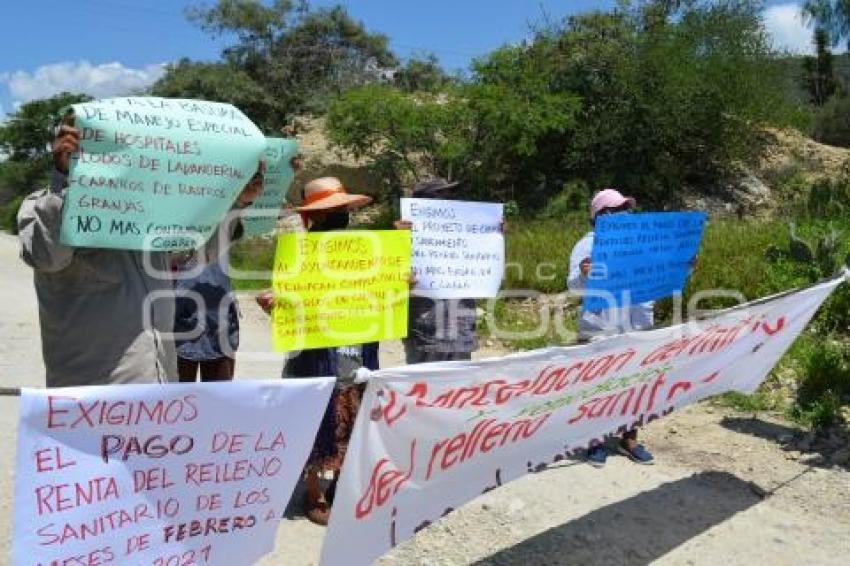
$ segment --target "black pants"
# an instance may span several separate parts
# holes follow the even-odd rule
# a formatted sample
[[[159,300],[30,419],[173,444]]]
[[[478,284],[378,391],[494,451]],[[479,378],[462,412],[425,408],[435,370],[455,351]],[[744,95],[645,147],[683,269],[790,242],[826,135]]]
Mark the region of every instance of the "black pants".
[[[198,371],[200,369],[201,382],[228,381],[233,379],[235,364],[235,360],[226,356],[211,360],[191,360],[178,357],[178,373],[180,382],[196,382]]]
[[[412,344],[405,342],[406,363],[409,365],[424,363],[444,361],[467,361],[471,360],[472,352],[435,352],[423,351]]]

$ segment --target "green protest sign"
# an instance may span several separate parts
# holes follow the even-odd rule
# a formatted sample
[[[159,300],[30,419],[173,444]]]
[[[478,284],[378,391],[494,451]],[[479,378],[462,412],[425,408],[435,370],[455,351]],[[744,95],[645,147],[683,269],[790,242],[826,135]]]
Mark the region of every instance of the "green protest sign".
[[[255,172],[266,148],[266,139],[260,131],[241,111],[229,104],[202,101],[145,97],[128,97],[101,100],[74,105],[75,126],[81,133],[80,152],[72,157],[61,231],[61,241],[69,246],[164,251],[196,248],[206,241],[231,207],[236,197]]]
[[[296,140],[279,138],[267,138],[267,146],[264,159],[265,163],[264,188],[263,193],[252,206],[245,210],[242,220],[246,236],[250,237],[271,233],[275,228],[281,207],[285,201],[287,193],[294,179],[295,173],[289,161],[298,153],[298,146]]]

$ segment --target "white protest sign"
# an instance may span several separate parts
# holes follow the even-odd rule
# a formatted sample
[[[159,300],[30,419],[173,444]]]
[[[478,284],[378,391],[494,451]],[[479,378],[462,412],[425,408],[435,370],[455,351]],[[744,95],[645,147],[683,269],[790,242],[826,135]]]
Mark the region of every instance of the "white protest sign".
[[[251,564],[272,549],[277,527],[307,457],[334,383],[329,377],[316,379],[190,384],[98,386],[22,391],[19,419],[14,516],[13,565],[125,564],[158,566]]]
[[[336,493],[321,561],[325,566],[358,566],[367,564],[434,521],[481,494],[532,471],[571,456],[586,448],[709,396],[733,390],[752,393],[841,280],[837,279],[801,291],[733,309],[704,321],[644,332],[617,336],[583,346],[552,348],[474,362],[441,362],[373,372],[370,377]]]
[[[503,277],[504,267],[504,238],[500,228],[503,218],[503,204],[427,199],[401,198],[401,219],[412,222],[412,264],[417,283],[413,290],[414,294],[436,298],[491,298],[497,295]]]

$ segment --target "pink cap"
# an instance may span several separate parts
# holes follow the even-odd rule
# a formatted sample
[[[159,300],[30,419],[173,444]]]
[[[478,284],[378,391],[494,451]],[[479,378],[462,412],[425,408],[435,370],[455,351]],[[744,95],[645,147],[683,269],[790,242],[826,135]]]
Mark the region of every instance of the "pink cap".
[[[600,191],[594,195],[590,206],[591,218],[595,218],[598,213],[604,209],[609,208],[618,208],[624,205],[628,205],[628,208],[634,208],[636,204],[635,198],[623,196],[618,190],[608,188]]]

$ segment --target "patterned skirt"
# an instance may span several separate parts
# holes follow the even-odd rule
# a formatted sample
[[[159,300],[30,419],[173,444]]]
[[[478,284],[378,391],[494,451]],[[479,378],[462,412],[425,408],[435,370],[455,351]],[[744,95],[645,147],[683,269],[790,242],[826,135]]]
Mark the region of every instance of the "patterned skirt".
[[[328,471],[340,472],[353,430],[354,424],[361,402],[365,385],[348,384],[341,386],[335,387],[318,431],[314,445],[304,469],[311,472],[315,471],[322,472]]]
[[[314,445],[305,467],[308,472],[340,471],[344,459],[365,388],[363,384],[344,383],[335,386],[319,427]],[[325,349],[305,350],[298,355],[289,359],[284,367],[284,378],[302,377],[337,376],[341,366],[337,349]],[[374,370],[378,368],[378,344],[367,344],[362,347],[362,366]]]

